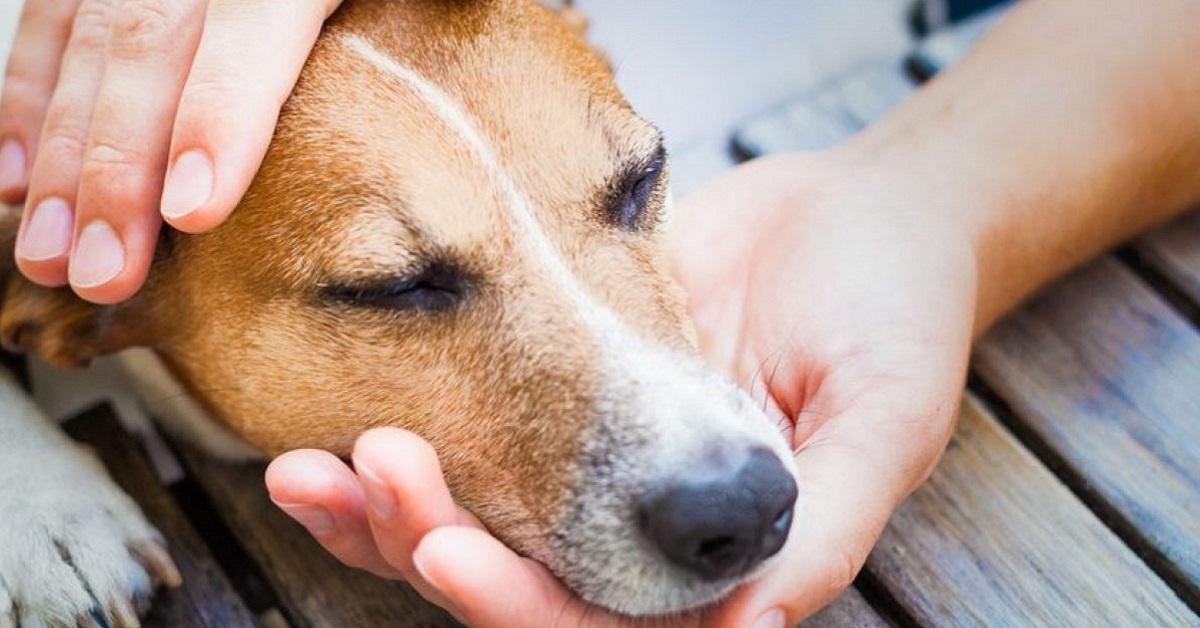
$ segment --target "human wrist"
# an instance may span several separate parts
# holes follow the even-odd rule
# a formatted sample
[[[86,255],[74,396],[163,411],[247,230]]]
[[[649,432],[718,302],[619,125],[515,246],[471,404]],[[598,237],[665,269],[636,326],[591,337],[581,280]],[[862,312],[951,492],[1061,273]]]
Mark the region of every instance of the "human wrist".
[[[947,278],[954,277],[959,285],[967,281],[961,275],[970,273],[971,295],[979,306],[977,327],[986,326],[995,315],[990,314],[1004,298],[987,279],[996,274],[997,261],[990,237],[1004,213],[1006,198],[1002,190],[988,182],[976,179],[959,168],[960,164],[938,152],[929,150],[917,143],[898,141],[891,145],[850,142],[830,151],[821,159],[826,168],[838,173],[820,194],[840,198],[838,211],[860,212],[862,224],[876,224],[900,237],[912,240],[912,254],[945,266],[940,270]]]

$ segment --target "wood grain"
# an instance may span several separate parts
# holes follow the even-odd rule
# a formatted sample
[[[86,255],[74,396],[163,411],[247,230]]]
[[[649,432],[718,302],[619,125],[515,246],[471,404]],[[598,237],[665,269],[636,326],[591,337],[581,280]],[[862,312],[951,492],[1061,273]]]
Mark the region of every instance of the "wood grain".
[[[958,427],[947,452],[929,482],[898,509],[866,565],[869,572],[921,626],[1193,626],[1200,622],[1172,591],[1046,469],[973,400],[969,399],[963,404]]]
[[[72,437],[93,447],[117,483],[132,496],[149,519],[167,539],[171,554],[183,577],[184,585],[178,589],[161,591],[155,596],[150,612],[142,624],[148,628],[249,628],[257,625],[206,546],[155,475],[138,445],[125,431],[107,406],[101,406],[84,413],[65,424],[64,428]]]
[[[275,591],[291,624],[298,628],[379,628],[399,626],[415,628],[439,628],[458,625],[447,613],[425,601],[406,584],[388,581],[344,566],[336,561],[315,542],[305,530],[281,512],[270,502],[263,484],[264,467],[260,465],[235,465],[219,462],[185,449],[183,457],[190,474],[204,489],[246,551],[256,560]]]
[[[1200,608],[1200,448],[1200,333],[1122,265],[1108,257],[1078,271],[1002,322],[977,345],[975,366],[980,376],[1012,409],[1017,432],[1064,475],[1067,480],[1194,608]]]
[[[812,617],[802,622],[798,625],[804,628],[887,628],[892,625],[881,615],[870,604],[856,588],[851,588],[841,595],[835,602]]]
[[[227,516],[227,523],[263,568],[284,605],[293,625],[317,628],[380,628],[398,626],[409,628],[435,628],[458,625],[450,616],[422,599],[406,585],[389,582],[340,565],[313,541],[308,534],[271,504],[262,486],[263,468],[258,465],[231,465],[206,459],[200,454],[188,452],[184,457],[189,469]],[[804,623],[804,627],[829,628],[847,626],[882,628],[889,626],[856,590],[851,589],[826,610]]]
[[[1186,215],[1165,227],[1151,233],[1135,242],[1135,248],[1140,255],[1143,261],[1169,280],[1196,305],[1200,305],[1200,209]]]

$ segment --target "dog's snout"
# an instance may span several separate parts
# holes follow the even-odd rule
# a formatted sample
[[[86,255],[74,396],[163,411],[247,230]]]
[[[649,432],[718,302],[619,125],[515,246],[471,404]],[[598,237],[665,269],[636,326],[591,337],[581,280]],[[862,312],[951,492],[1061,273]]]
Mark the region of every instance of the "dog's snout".
[[[731,465],[715,461],[692,473],[685,472],[651,491],[639,501],[639,521],[645,534],[675,564],[707,580],[716,580],[744,574],[778,551],[783,546],[790,528],[797,488],[795,481],[775,455],[767,449],[755,448]]]

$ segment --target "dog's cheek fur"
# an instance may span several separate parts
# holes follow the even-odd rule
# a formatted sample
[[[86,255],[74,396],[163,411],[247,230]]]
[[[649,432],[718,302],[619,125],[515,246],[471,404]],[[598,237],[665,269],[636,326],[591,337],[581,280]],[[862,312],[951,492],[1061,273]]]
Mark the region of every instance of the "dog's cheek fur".
[[[525,326],[502,320],[459,320],[454,323],[387,321],[387,315],[349,311],[338,317],[294,305],[275,305],[236,323],[236,331],[218,332],[234,321],[211,320],[209,325],[198,326],[163,349],[164,356],[216,417],[221,417],[247,441],[270,454],[301,447],[320,447],[346,457],[359,433],[375,426],[399,426],[430,440],[438,454],[455,498],[485,521],[506,543],[553,564],[546,539],[558,525],[566,496],[576,492],[574,468],[582,421],[588,420],[592,382],[586,368],[559,368],[562,363],[586,365],[587,349],[544,332],[534,337]],[[488,319],[483,312],[467,311],[458,317]]]
[[[435,445],[455,497],[479,516],[506,542],[549,563],[555,562],[544,539],[558,527],[566,497],[576,492],[578,446],[593,413],[594,349],[560,294],[537,282],[537,269],[522,268],[508,238],[493,237],[474,256],[505,272],[477,283],[459,310],[441,313],[389,312],[321,302],[315,292],[312,265],[325,262],[343,264],[354,256],[330,255],[347,232],[384,232],[389,228],[386,216],[371,217],[335,198],[304,196],[286,182],[306,179],[307,162],[273,150],[256,185],[225,228],[178,242],[171,258],[156,268],[156,297],[172,323],[172,334],[160,343],[159,353],[208,411],[251,444],[270,454],[300,447],[317,447],[347,456],[357,436],[370,427],[392,425],[410,429]],[[301,204],[321,214],[291,233],[279,210]],[[259,250],[237,245],[239,240],[274,243]],[[442,205],[470,212],[479,207],[451,201]],[[416,247],[401,237],[393,248]],[[314,252],[312,242],[332,244]],[[353,161],[344,160],[341,167],[354,169]],[[425,176],[411,171],[408,179]]]

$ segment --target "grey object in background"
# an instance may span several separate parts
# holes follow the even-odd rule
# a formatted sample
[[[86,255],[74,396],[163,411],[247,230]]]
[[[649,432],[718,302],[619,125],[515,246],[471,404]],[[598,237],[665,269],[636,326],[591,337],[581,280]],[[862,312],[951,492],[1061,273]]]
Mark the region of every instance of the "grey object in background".
[[[802,94],[746,121],[733,135],[734,154],[746,159],[778,152],[817,150],[840,143],[880,117],[915,91],[921,82],[965,56],[972,46],[988,32],[1010,3],[1005,3],[923,38],[903,61],[878,61],[861,65],[813,90]]]
[[[916,88],[916,84],[904,71],[897,61],[873,63],[861,66],[813,91],[804,94],[748,121],[734,135],[734,146],[737,153],[747,158],[778,152],[816,150],[837,144],[853,135],[910,95]]]
[[[920,41],[915,50],[905,59],[905,69],[916,79],[922,82],[930,78],[939,71],[951,65],[966,55],[969,51],[995,24],[1012,3],[1005,2],[952,26],[932,33]]]

